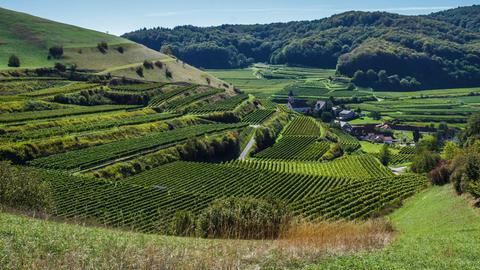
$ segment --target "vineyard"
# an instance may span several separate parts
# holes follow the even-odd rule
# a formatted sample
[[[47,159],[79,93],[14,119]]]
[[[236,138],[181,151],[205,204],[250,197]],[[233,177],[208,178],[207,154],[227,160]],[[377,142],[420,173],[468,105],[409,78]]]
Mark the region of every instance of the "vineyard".
[[[202,135],[207,133],[218,132],[231,129],[237,129],[246,125],[240,124],[216,124],[212,125],[208,124],[176,129],[169,131],[161,132],[137,138],[122,140],[107,144],[59,154],[37,159],[31,162],[30,165],[47,168],[72,170],[70,169],[82,169],[118,158],[153,149],[186,140],[190,138]]]
[[[325,220],[362,219],[381,214],[383,209],[398,202],[422,188],[425,182],[423,177],[414,175],[394,176],[390,169],[382,165],[375,154],[361,154],[359,141],[354,137],[314,117],[287,110],[285,105],[275,103],[271,96],[261,94],[259,99],[250,92],[227,87],[220,89],[205,85],[182,83],[139,83],[129,84],[100,82],[96,83],[74,82],[64,79],[14,80],[0,81],[0,97],[7,102],[0,110],[0,156],[22,166],[29,166],[49,181],[53,194],[52,214],[67,219],[73,219],[149,233],[166,233],[175,215],[183,211],[197,216],[215,200],[228,197],[247,197],[279,200],[287,204],[295,216],[314,221]],[[348,90],[346,82],[329,80],[332,71],[275,67],[269,68],[257,66],[257,76],[267,76],[271,81],[250,85],[270,87],[271,93],[279,92],[278,87],[298,86],[298,92],[319,95],[323,92],[338,96],[359,90]],[[403,147],[393,152],[391,164],[400,164],[410,161],[416,149],[412,147]],[[104,103],[70,103],[57,100],[57,95],[77,101],[110,97],[120,102]],[[139,104],[135,105],[103,105],[99,104]],[[313,81],[309,76],[323,76]],[[239,160],[238,153],[246,149]]]
[[[393,175],[391,171],[380,163],[377,158],[370,155],[352,155],[329,162],[314,162],[300,161],[278,160],[271,160],[253,159],[241,161],[233,161],[226,164],[230,166],[246,168],[259,169],[273,171],[295,173],[308,175],[325,176],[334,176],[361,179],[374,178],[381,178],[391,176]]]
[[[288,135],[292,136],[293,135],[320,136],[321,134],[321,129],[318,123],[316,123],[315,119],[314,119],[310,117],[300,116],[295,118],[291,122],[286,128],[283,132],[283,135],[287,136]]]
[[[242,123],[243,122],[256,125],[262,123],[270,117],[274,112],[273,110],[256,110],[247,115],[242,119]]]

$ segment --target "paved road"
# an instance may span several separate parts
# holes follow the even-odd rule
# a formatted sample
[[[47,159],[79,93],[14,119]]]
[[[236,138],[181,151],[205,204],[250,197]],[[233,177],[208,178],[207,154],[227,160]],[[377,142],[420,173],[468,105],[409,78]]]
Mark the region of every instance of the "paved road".
[[[255,136],[252,136],[252,137],[248,143],[245,148],[240,155],[238,159],[241,160],[245,160],[245,159],[247,156],[250,150],[253,146],[255,142]]]

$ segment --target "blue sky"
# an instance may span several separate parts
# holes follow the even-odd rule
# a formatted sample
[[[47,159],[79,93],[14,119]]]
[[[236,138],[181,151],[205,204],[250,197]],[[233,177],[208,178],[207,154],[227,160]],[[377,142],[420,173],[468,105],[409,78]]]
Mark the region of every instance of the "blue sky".
[[[395,0],[389,1],[381,0],[289,0],[211,0],[207,1],[181,0],[136,0],[132,1],[114,0],[89,0],[73,1],[51,0],[0,0],[0,7],[16,10],[58,21],[119,35],[134,30],[145,27],[149,28],[158,26],[169,27],[188,24],[200,26],[207,26],[225,24],[244,24],[278,22],[282,22],[294,20],[308,20],[317,19],[350,10],[361,10],[368,11],[379,10],[409,15],[426,14],[445,9],[475,4],[480,4],[480,0],[475,1],[431,0]]]

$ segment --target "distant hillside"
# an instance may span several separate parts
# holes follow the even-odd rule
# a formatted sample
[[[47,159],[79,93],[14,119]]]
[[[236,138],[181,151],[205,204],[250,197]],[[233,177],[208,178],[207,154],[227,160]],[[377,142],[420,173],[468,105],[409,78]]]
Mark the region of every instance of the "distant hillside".
[[[255,62],[267,62],[277,64],[299,65],[326,68],[336,68],[340,73],[352,77],[357,84],[387,90],[434,88],[480,85],[480,32],[471,31],[461,23],[455,24],[446,19],[441,19],[443,13],[437,13],[430,16],[405,16],[382,12],[358,12],[352,11],[333,16],[322,20],[267,24],[263,25],[224,25],[216,27],[203,27],[183,26],[172,29],[158,28],[138,30],[124,35],[128,39],[138,42],[156,50],[172,51],[174,55],[193,65],[208,68],[228,68],[243,67]],[[473,6],[447,12],[465,14],[464,21],[470,18],[467,14],[476,12],[477,6]]]
[[[95,31],[52,21],[22,13],[0,8],[0,69],[8,69],[7,63],[11,55],[16,55],[20,61],[20,68],[52,67],[57,61],[68,65],[75,64],[81,69],[86,69],[98,72],[138,79],[143,79],[151,81],[182,81],[203,84],[207,84],[207,77],[214,86],[220,86],[224,83],[210,75],[173,58],[126,39],[119,37]],[[152,61],[161,61],[163,65],[162,70],[155,66],[152,70],[144,68],[143,78],[137,74],[136,68],[142,66],[145,60]],[[52,59],[49,55],[49,49],[54,46],[63,46],[63,55],[58,59]],[[106,42],[108,48],[102,52],[96,46],[102,42]],[[170,72],[172,76],[167,76],[166,69]]]
[[[435,13],[429,15],[429,17],[439,20],[441,20],[472,31],[480,32],[480,5],[475,5],[473,6],[465,7],[461,7],[454,9],[439,12]]]

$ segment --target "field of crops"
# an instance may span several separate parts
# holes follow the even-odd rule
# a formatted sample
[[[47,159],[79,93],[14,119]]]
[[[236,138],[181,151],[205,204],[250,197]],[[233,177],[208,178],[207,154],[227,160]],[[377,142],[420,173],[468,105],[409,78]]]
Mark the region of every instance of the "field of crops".
[[[313,162],[303,161],[281,160],[272,160],[252,159],[241,161],[233,161],[228,163],[229,166],[258,169],[262,169],[272,171],[284,172],[301,174],[319,176],[334,176],[359,179],[376,178],[388,177],[393,175],[391,171],[380,163],[377,158],[370,155],[351,155],[329,162]]]
[[[235,109],[239,104],[248,99],[248,95],[242,94],[240,94],[226,99],[223,99],[216,102],[212,102],[204,105],[198,108],[192,109],[189,110],[190,113],[205,113],[223,111],[231,111]]]
[[[242,119],[242,123],[243,122],[256,125],[256,124],[260,124],[262,123],[270,117],[274,112],[273,110],[256,110],[247,115]]]
[[[139,83],[113,86],[108,80],[95,83],[75,82],[64,79],[50,79],[0,80],[0,101],[6,101],[0,111],[0,156],[18,163],[25,163],[46,177],[53,188],[53,213],[62,217],[90,221],[94,223],[146,232],[165,232],[175,214],[183,210],[197,215],[214,200],[227,197],[273,198],[285,202],[293,209],[296,216],[310,220],[367,218],[419,190],[426,183],[423,177],[414,175],[394,176],[390,169],[380,163],[375,153],[365,154],[357,150],[361,145],[356,138],[316,118],[287,110],[285,106],[273,102],[272,95],[285,95],[292,91],[298,96],[308,96],[313,102],[320,97],[357,97],[373,95],[370,90],[357,88],[351,85],[349,79],[336,76],[334,70],[263,65],[259,64],[246,69],[214,71],[220,78],[235,85],[227,90],[185,83]],[[451,102],[439,97],[427,99],[411,99],[401,104],[391,99],[353,104],[366,111],[377,110],[384,115],[412,121],[416,119],[462,119],[474,111],[478,100],[458,96]],[[141,104],[137,105],[93,105],[102,103],[86,103],[91,106],[69,105],[82,103],[58,103],[54,96],[67,93],[70,98],[106,98],[96,96],[99,92],[121,100],[112,104]],[[204,159],[198,157],[227,152],[222,149],[244,150],[253,137],[255,144],[245,152],[256,153],[238,161],[236,157]],[[416,149],[412,147],[394,148],[391,164],[402,164],[411,160]],[[333,154],[338,148],[337,142],[344,148],[337,156]],[[82,91],[95,89],[103,91]],[[260,142],[265,139],[264,147]],[[86,178],[93,175],[98,178]]]
[[[203,134],[222,131],[232,129],[236,129],[246,126],[243,124],[208,124],[202,125],[194,126],[156,133],[141,137],[117,141],[112,143],[59,154],[37,159],[31,162],[30,165],[41,167],[55,169],[64,169],[68,170],[75,169],[84,169],[101,163],[141,152],[159,148],[159,147],[183,141],[193,137],[199,136]]]
[[[305,136],[320,136],[321,134],[321,130],[320,126],[316,121],[316,120],[310,117],[302,116],[300,116],[293,119],[283,132],[283,135],[288,136],[296,135]]]

